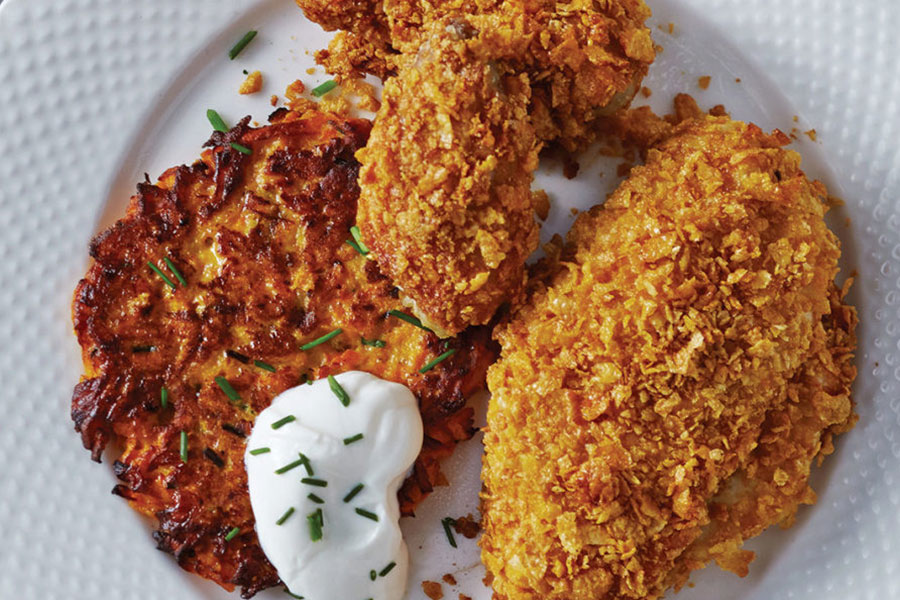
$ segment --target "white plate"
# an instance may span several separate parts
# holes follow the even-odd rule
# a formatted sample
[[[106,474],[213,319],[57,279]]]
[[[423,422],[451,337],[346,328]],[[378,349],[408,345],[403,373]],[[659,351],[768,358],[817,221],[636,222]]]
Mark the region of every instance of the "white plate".
[[[6,0],[0,7],[0,334],[3,343],[0,442],[0,599],[192,599],[237,597],[178,569],[170,556],[155,551],[150,526],[109,492],[115,480],[108,465],[92,464],[68,418],[70,395],[81,371],[78,349],[71,332],[69,303],[74,285],[87,266],[87,243],[92,234],[121,216],[126,200],[145,171],[155,178],[165,167],[195,159],[209,132],[204,109],[215,107],[231,122],[248,113],[262,123],[271,109],[266,100],[297,77],[312,85],[325,76],[305,74],[313,51],[328,37],[306,21],[291,0],[153,0]],[[899,3],[886,0],[653,0],[655,40],[665,48],[647,79],[655,108],[666,108],[674,92],[691,91],[705,107],[724,102],[734,117],[785,130],[817,128],[818,144],[799,134],[798,143],[807,170],[848,202],[831,220],[843,242],[846,266],[859,274],[850,299],[860,310],[857,398],[860,424],[837,442],[838,450],[812,478],[820,504],[802,510],[793,529],[769,531],[747,545],[759,553],[745,580],[710,567],[694,576],[695,587],[678,595],[685,600],[900,598],[900,216],[900,116]],[[477,507],[480,444],[465,443],[447,465],[452,485],[425,501],[416,520],[405,521],[413,562],[408,598],[424,598],[418,583],[455,571],[460,589],[444,586],[447,599],[461,592],[486,600],[476,544],[463,539],[457,551],[445,544],[439,517],[469,513]],[[587,154],[577,180],[563,180],[556,165],[547,165],[538,179],[557,203],[543,236],[569,228],[571,207],[584,208],[600,200],[615,181],[615,165]],[[238,97],[243,68],[262,69],[267,81],[263,94]],[[260,29],[260,37],[233,63],[224,56],[229,46],[249,28]],[[700,75],[712,75],[710,90],[701,93],[695,82]],[[655,26],[674,22],[674,36]]]

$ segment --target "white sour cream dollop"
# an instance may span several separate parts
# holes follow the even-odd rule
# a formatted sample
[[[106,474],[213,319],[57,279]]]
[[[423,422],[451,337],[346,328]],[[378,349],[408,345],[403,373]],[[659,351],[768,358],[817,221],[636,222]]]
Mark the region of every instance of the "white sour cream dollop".
[[[353,371],[334,376],[349,398],[349,404],[344,406],[326,379],[285,391],[258,415],[245,454],[250,498],[261,547],[290,591],[309,600],[350,599],[400,600],[405,593],[408,570],[408,551],[399,527],[399,506],[396,493],[422,447],[423,427],[415,396],[405,385],[393,383],[363,372]],[[308,517],[320,508],[322,512],[322,539],[312,542]],[[307,458],[314,474],[310,477],[303,463],[281,473],[275,472],[300,460],[301,454]],[[343,501],[359,483],[364,487],[348,502]],[[309,477],[328,483],[323,487],[301,481]],[[358,513],[356,508],[378,516],[377,522]],[[307,495],[313,494],[325,502],[317,503]],[[279,526],[278,522],[293,508],[293,512]],[[362,438],[351,442],[361,432]]]

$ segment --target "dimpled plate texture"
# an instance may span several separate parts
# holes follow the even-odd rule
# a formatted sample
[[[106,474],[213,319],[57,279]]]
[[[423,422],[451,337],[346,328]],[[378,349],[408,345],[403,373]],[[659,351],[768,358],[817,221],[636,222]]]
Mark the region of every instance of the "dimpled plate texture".
[[[121,598],[142,600],[236,598],[180,570],[169,556],[154,550],[150,527],[109,491],[115,482],[107,460],[102,467],[91,462],[69,420],[69,398],[80,373],[80,358],[70,325],[70,294],[87,265],[87,243],[92,235],[121,215],[130,192],[145,171],[155,178],[164,167],[193,159],[209,132],[201,109],[216,105],[230,122],[247,113],[262,121],[270,109],[267,99],[295,77],[314,85],[323,74],[306,75],[312,60],[304,51],[322,46],[327,37],[305,21],[291,0],[153,0],[4,0],[0,8],[0,326],[3,345],[0,444],[0,600]],[[694,93],[703,107],[723,102],[735,117],[786,130],[816,128],[817,143],[798,132],[797,146],[809,171],[847,202],[830,221],[844,244],[845,273],[857,272],[851,299],[861,314],[856,397],[861,422],[838,441],[837,451],[813,477],[819,505],[802,509],[793,529],[768,531],[748,545],[759,554],[745,580],[710,567],[694,576],[695,586],[676,595],[686,600],[900,599],[900,153],[900,62],[900,2],[878,0],[648,0],[655,12],[653,36],[664,49],[647,80],[654,108],[664,108],[677,90]],[[460,592],[486,600],[475,543],[462,539],[458,550],[449,549],[438,524],[441,516],[471,513],[477,506],[480,445],[477,440],[463,445],[447,467],[452,486],[439,490],[404,527],[413,557],[408,598],[424,598],[419,583],[453,571],[460,583],[443,589],[454,600]],[[544,164],[537,180],[556,203],[543,235],[565,231],[571,223],[570,207],[587,208],[615,183],[615,166],[586,154],[577,180],[564,181],[558,165]],[[241,68],[261,68],[267,79],[265,97],[237,98]],[[230,43],[255,26],[261,37],[233,64],[222,58]],[[700,92],[696,79],[711,74],[711,88]]]

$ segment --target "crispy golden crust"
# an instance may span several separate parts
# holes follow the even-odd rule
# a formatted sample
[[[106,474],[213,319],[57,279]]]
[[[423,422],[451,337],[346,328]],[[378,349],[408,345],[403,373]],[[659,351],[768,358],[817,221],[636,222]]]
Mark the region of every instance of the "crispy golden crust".
[[[529,188],[538,157],[535,137],[527,117],[528,86],[521,78],[504,73],[497,64],[482,59],[493,54],[497,39],[480,36],[472,24],[475,18],[456,18],[433,23],[435,34],[398,74],[385,84],[382,103],[367,147],[358,153],[361,164],[358,221],[366,244],[371,248],[382,269],[412,302],[412,308],[422,320],[443,335],[455,334],[471,324],[486,324],[503,302],[515,299],[524,287],[524,261],[537,246],[538,232]]]
[[[383,2],[361,3],[355,0],[323,3],[318,0],[296,0],[308,17],[329,30],[340,29],[346,32],[335,38],[329,49],[316,55],[329,71],[343,77],[352,77],[360,72],[368,72],[384,78],[397,72],[400,53],[413,54],[431,37],[427,24],[431,21],[454,16],[484,16],[483,27],[489,28],[501,27],[511,19],[519,23],[528,41],[527,48],[506,59],[508,68],[528,76],[532,88],[530,112],[539,137],[543,142],[558,142],[570,150],[583,146],[594,137],[594,121],[631,101],[656,54],[649,30],[644,24],[651,12],[642,0],[580,0],[564,3],[548,0],[530,2],[491,0],[456,0],[434,3],[417,0],[387,0]]]
[[[92,241],[94,263],[76,290],[73,308],[75,327],[83,352],[86,373],[73,394],[72,418],[96,461],[110,442],[122,449],[114,468],[122,483],[113,490],[140,511],[160,522],[154,535],[161,549],[174,553],[180,565],[229,589],[242,585],[245,598],[280,581],[257,544],[242,455],[255,417],[279,393],[308,379],[357,368],[408,385],[418,397],[425,427],[425,443],[412,474],[399,493],[405,515],[442,479],[438,462],[472,434],[471,413],[464,399],[482,384],[485,372],[495,355],[486,329],[474,329],[448,341],[385,314],[401,307],[396,290],[372,262],[345,243],[356,212],[358,164],[353,153],[366,142],[371,124],[320,113],[300,115],[281,110],[267,128],[251,129],[243,122],[228,134],[215,134],[201,162],[169,170],[157,185],[141,184],[126,217]],[[423,376],[417,370],[450,346],[459,351]],[[304,353],[299,346],[341,326],[343,334]],[[241,397],[232,403],[213,380],[224,376]],[[146,266],[149,260],[164,270],[178,287],[171,289]],[[188,284],[181,286],[162,260],[168,256]],[[188,461],[180,461],[180,432],[188,433]],[[253,150],[249,157],[228,146],[233,140]],[[360,344],[362,338],[384,340],[384,348]],[[252,361],[262,360],[278,369],[272,374]],[[237,538],[224,540],[233,526],[241,529]],[[161,404],[161,388],[169,390],[167,407]]]
[[[798,154],[780,148],[788,141],[783,134],[766,135],[754,126],[712,117],[684,122],[603,205],[579,217],[558,260],[537,285],[530,303],[497,333],[503,354],[487,375],[492,394],[486,436],[483,559],[493,578],[495,597],[505,599],[654,599],[670,587],[684,584],[691,570],[712,561],[743,575],[753,554],[740,549],[742,541],[774,523],[789,525],[799,505],[815,501],[807,480],[813,459],[832,452],[831,436],[849,429],[855,421],[850,394],[856,316],[834,285],[840,244],[824,224],[825,188],[802,173]]]

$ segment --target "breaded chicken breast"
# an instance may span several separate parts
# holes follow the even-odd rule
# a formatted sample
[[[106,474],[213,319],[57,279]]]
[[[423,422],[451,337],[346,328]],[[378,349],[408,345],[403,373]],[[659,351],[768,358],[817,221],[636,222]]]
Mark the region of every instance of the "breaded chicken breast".
[[[431,23],[434,34],[396,75],[385,83],[383,101],[367,145],[357,155],[361,163],[358,221],[362,236],[383,272],[400,288],[412,311],[440,336],[455,334],[469,325],[487,324],[502,303],[519,297],[525,284],[524,262],[539,243],[530,187],[537,161],[537,143],[527,113],[529,89],[525,78],[508,73],[492,58],[497,51],[497,35],[480,35],[476,17],[453,17]]]
[[[711,116],[682,123],[605,203],[578,217],[562,251],[534,282],[530,302],[495,333],[502,346],[502,358],[489,369],[490,401],[485,439],[483,559],[492,577],[496,599],[569,600],[654,599],[686,582],[690,572],[711,561],[744,576],[753,553],[741,549],[742,542],[772,524],[790,525],[799,505],[816,501],[808,482],[812,462],[832,452],[832,436],[851,429],[856,419],[849,389],[854,379],[855,311],[842,303],[843,291],[834,284],[841,247],[822,219],[827,209],[825,186],[804,176],[798,154],[781,148],[789,141],[780,131],[768,136],[755,126]]]
[[[486,369],[496,356],[486,328],[473,329],[446,341],[397,317],[402,308],[396,289],[376,265],[347,243],[356,213],[358,164],[353,155],[367,140],[371,123],[320,112],[298,113],[281,109],[267,127],[249,128],[249,117],[227,133],[215,133],[201,161],[167,171],[156,184],[141,183],[126,216],[91,242],[93,263],[74,294],[73,318],[85,365],[85,375],[73,392],[71,414],[85,446],[98,461],[108,444],[115,448],[116,493],[157,524],[154,536],[160,549],[174,554],[180,566],[231,589],[241,585],[244,598],[280,582],[256,537],[243,457],[255,418],[279,393],[307,381],[359,369],[408,386],[419,400],[425,435],[422,450],[398,495],[402,512],[407,515],[438,484],[445,482],[439,462],[474,431],[466,397],[482,387]],[[451,348],[457,352],[423,374],[418,370]]]

